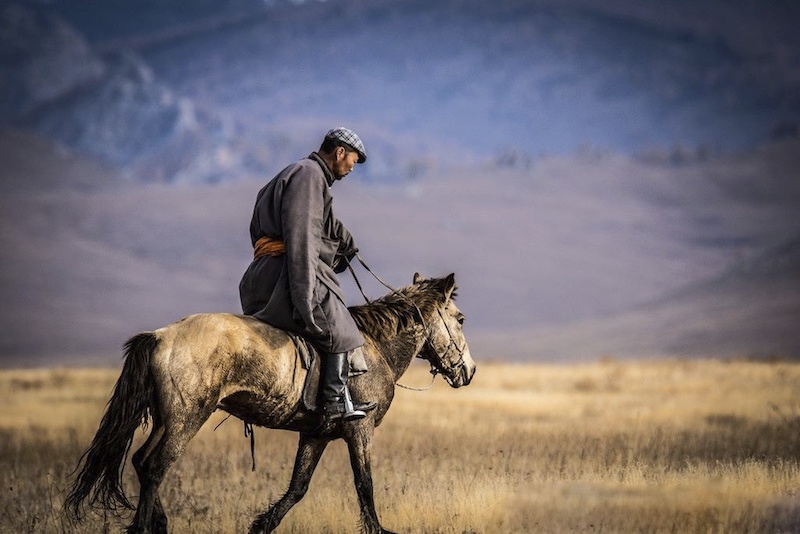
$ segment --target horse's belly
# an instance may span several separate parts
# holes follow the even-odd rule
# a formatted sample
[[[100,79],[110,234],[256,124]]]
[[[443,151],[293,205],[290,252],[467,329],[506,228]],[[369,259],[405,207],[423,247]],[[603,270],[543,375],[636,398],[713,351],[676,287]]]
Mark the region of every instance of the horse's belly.
[[[248,392],[237,392],[226,397],[219,402],[218,407],[246,422],[269,428],[283,428],[288,421],[292,420],[300,408],[300,399],[294,399],[283,397],[265,397]]]

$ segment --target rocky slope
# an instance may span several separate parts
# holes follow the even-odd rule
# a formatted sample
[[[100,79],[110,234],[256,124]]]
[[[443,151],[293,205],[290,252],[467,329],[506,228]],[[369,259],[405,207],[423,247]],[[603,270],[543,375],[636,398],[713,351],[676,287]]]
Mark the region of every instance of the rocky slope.
[[[228,178],[239,165],[238,154],[231,146],[236,143],[237,133],[231,119],[217,113],[199,108],[188,98],[177,95],[167,86],[156,79],[151,68],[135,53],[126,50],[109,57],[99,56],[82,35],[55,15],[11,4],[0,7],[0,35],[2,40],[0,66],[4,81],[0,123],[31,131],[85,155],[93,156],[123,171],[136,182],[210,182]]]

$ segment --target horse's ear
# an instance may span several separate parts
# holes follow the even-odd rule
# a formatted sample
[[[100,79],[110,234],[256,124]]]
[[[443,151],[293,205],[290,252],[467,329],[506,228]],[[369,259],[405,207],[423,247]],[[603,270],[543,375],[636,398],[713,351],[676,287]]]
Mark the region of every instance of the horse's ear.
[[[455,289],[455,274],[451,272],[444,280],[444,292],[446,299],[450,299],[452,294]]]
[[[423,279],[421,275],[417,272],[415,272],[413,278],[413,283],[416,284],[417,284],[424,280]]]

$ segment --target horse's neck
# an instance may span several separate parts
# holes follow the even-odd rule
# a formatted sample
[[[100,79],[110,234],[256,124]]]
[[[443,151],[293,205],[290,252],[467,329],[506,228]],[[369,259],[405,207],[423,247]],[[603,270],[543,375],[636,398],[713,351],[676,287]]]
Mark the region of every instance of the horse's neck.
[[[401,332],[394,336],[390,339],[376,342],[379,351],[392,369],[395,375],[395,381],[403,375],[410,365],[413,360],[419,353],[424,343],[424,336],[419,328],[415,327]]]

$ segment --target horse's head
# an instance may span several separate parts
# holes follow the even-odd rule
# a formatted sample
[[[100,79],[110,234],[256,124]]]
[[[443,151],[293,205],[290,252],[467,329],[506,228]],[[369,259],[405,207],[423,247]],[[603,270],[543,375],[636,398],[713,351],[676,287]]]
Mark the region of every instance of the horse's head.
[[[455,282],[454,273],[442,279],[425,280],[416,272],[413,281],[415,285],[424,284],[430,284],[433,291],[437,291],[437,309],[425,319],[425,323],[427,342],[420,353],[420,357],[427,360],[437,372],[443,375],[450,386],[456,388],[469,385],[476,370],[476,365],[470,354],[469,348],[463,332],[464,315],[454,303]]]

